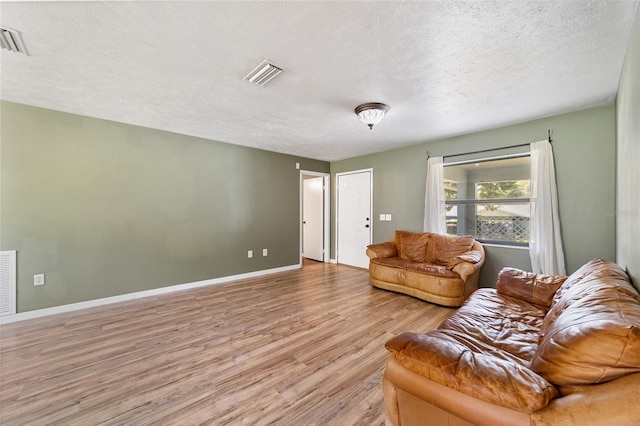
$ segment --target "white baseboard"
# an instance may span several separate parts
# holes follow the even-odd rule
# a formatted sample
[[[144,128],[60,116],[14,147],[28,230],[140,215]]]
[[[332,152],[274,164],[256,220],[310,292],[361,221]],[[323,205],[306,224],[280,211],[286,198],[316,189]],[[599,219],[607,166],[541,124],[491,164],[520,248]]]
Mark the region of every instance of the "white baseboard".
[[[218,278],[157,288],[148,290],[103,298],[75,303],[8,315],[0,317],[0,324],[5,324],[59,314],[126,301],[191,289],[207,286],[220,284],[232,281],[257,277],[265,275],[293,270],[302,268],[300,264],[288,266]]]
[[[329,262],[329,263],[336,264],[337,264],[337,259],[331,259],[330,257]]]

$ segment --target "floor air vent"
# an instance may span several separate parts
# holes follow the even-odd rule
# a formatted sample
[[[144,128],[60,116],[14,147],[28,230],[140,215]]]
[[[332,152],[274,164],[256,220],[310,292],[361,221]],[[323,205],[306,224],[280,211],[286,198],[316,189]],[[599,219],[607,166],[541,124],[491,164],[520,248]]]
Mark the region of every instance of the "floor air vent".
[[[16,251],[0,251],[0,316],[16,314]]]

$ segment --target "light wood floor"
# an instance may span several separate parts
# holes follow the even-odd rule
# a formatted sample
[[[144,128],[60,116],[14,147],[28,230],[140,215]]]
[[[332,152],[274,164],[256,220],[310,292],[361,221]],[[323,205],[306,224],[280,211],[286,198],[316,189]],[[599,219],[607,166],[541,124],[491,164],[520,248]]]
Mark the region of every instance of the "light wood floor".
[[[370,287],[367,271],[338,265],[306,262],[303,269],[193,290],[0,326],[0,425],[191,425],[195,424],[378,425],[385,423],[381,379],[387,353],[383,346],[388,339],[403,331],[428,331],[454,311],[408,297]]]

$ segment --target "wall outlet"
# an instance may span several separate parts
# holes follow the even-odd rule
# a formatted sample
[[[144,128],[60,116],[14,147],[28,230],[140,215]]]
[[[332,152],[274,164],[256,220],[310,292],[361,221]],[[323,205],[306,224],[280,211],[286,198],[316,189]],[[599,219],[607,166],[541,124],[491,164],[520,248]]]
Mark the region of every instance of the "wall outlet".
[[[268,251],[265,247],[262,252],[263,257],[264,256],[267,256],[268,255]]]
[[[248,259],[249,258],[252,258],[253,256],[253,251],[251,250],[249,250],[247,254]]]
[[[34,286],[41,286],[45,284],[45,274],[38,274],[34,275]]]
[[[300,168],[300,163],[296,162],[295,165],[297,170],[301,169]]]

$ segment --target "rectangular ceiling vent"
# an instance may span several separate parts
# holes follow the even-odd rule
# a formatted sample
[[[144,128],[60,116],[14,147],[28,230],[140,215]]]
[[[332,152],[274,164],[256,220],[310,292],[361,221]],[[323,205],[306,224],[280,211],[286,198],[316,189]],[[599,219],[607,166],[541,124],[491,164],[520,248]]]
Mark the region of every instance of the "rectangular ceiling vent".
[[[21,35],[19,31],[2,26],[0,26],[0,44],[1,48],[13,52],[18,53],[22,53],[26,55],[29,55]]]
[[[244,80],[263,86],[265,85],[283,71],[283,68],[273,64],[271,61],[265,59],[262,63],[257,66],[257,67],[244,77]]]

